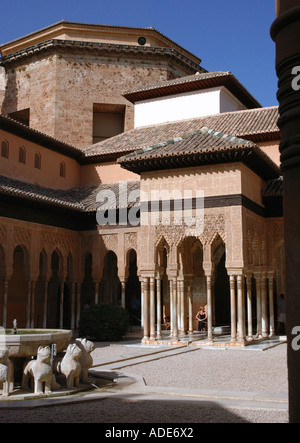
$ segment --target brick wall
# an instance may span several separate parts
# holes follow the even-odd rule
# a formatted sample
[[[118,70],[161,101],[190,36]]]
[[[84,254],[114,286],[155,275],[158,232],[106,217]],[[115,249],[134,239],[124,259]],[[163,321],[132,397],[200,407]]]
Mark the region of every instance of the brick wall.
[[[142,85],[151,84],[192,73],[192,69],[164,57],[153,54],[141,57],[124,53],[103,55],[103,51],[98,54],[86,51],[67,50],[59,48],[54,51],[41,52],[36,56],[23,56],[11,63],[4,63],[7,74],[7,86],[2,106],[2,113],[7,114],[20,110],[30,108],[30,126],[35,129],[78,147],[84,147],[92,145],[93,125],[93,103],[125,105],[125,112],[124,131],[134,128],[134,118],[133,105],[122,96],[123,92]]]

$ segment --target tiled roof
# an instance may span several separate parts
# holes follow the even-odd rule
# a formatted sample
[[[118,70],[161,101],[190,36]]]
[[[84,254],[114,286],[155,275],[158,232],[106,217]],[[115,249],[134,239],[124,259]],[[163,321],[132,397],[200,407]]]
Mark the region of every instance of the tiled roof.
[[[152,99],[181,93],[185,93],[193,91],[197,91],[210,88],[224,86],[234,94],[248,109],[261,107],[261,105],[237,79],[230,71],[217,71],[215,72],[205,72],[174,79],[151,85],[147,85],[128,91],[123,94],[125,98],[133,103],[143,100]]]
[[[79,201],[83,205],[86,212],[93,212],[99,209],[103,210],[119,208],[118,209],[135,206],[137,201],[131,204],[129,203],[127,198],[129,194],[140,189],[140,180],[135,180],[137,181],[123,182],[105,183],[98,185],[73,188],[69,193]],[[97,201],[101,193],[102,193],[104,200],[103,202]],[[105,199],[108,195],[112,196],[113,200]]]
[[[84,151],[80,149],[38,131],[25,125],[6,115],[0,114],[0,129],[1,129],[44,147],[78,160],[82,156],[84,155]]]
[[[55,190],[48,188],[5,177],[0,175],[0,194],[3,195],[24,199],[42,204],[48,204],[67,209],[84,211],[84,206],[74,197],[69,192],[62,190]]]
[[[239,162],[245,163],[259,175],[265,179],[277,178],[280,174],[278,166],[256,145],[252,142],[217,131],[207,128],[203,128],[193,133],[185,135],[156,144],[152,146],[137,150],[118,159],[118,163],[124,168],[136,173],[166,169],[175,169],[184,167]]]
[[[112,161],[121,156],[139,149],[154,145],[159,142],[175,138],[181,136],[193,133],[205,126],[235,136],[256,142],[280,139],[280,131],[277,125],[278,117],[278,107],[270,107],[268,108],[259,108],[251,110],[238,111],[191,119],[137,128],[93,145],[85,150],[85,157],[80,160],[81,163]]]
[[[76,211],[83,212],[93,212],[99,209],[105,210],[111,208],[105,200],[103,204],[97,202],[97,196],[99,192],[110,190],[116,198],[114,208],[122,208],[130,206],[127,201],[126,194],[119,192],[119,183],[112,183],[89,186],[79,187],[68,190],[56,190],[28,183],[2,176],[0,176],[0,195],[23,199],[43,205],[48,205]],[[134,181],[126,183],[128,195],[133,191],[139,190],[140,185],[139,181]]]

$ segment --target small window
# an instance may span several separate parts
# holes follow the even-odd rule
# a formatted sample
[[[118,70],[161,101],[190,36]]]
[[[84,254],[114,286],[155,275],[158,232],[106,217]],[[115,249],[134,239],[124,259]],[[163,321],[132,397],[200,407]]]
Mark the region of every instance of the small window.
[[[8,142],[4,140],[3,142],[2,140],[1,153],[1,157],[8,159],[9,157],[9,146]]]
[[[61,162],[60,165],[60,177],[61,177],[65,178],[66,176],[66,166],[65,162]]]
[[[36,169],[41,169],[41,157],[40,153],[36,153],[35,155],[34,166]]]
[[[19,148],[19,163],[26,164],[26,151],[24,147],[23,146]]]
[[[125,116],[126,106],[122,105],[100,104],[93,104],[93,143],[97,143],[124,132],[124,122]]]

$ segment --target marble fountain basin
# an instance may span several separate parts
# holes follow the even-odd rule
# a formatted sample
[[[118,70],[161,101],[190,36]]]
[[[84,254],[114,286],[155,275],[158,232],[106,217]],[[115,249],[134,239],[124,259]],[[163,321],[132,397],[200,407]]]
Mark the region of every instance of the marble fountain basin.
[[[6,330],[4,334],[0,334],[0,346],[6,346],[9,350],[9,357],[25,357],[36,356],[39,346],[45,347],[56,343],[56,352],[61,353],[66,350],[72,337],[72,330],[63,330],[31,329],[18,329],[17,335],[14,335],[12,330]]]

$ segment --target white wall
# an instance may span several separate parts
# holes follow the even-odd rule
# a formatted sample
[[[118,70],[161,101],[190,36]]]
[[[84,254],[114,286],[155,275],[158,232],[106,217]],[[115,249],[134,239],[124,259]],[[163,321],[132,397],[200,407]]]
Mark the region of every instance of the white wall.
[[[6,85],[6,76],[5,69],[2,67],[0,67],[0,90],[5,91]]]
[[[231,112],[246,109],[246,107],[232,94],[224,87],[221,87],[220,96],[220,113],[227,112]]]
[[[143,126],[194,118],[211,115],[218,114],[222,112],[234,111],[245,108],[225,87],[218,87],[209,89],[164,97],[141,101],[135,104],[135,128]]]

